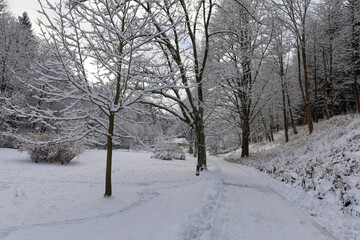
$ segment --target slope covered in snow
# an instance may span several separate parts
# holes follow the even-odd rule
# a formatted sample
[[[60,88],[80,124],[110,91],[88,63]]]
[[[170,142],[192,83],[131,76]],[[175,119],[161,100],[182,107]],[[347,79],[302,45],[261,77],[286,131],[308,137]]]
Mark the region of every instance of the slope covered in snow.
[[[266,148],[274,147],[269,150],[255,152],[253,156],[247,159],[240,159],[238,151],[227,156],[227,160],[254,167],[264,172],[269,174],[276,179],[289,184],[304,191],[314,199],[312,203],[307,202],[290,195],[287,197],[302,207],[311,215],[312,215],[328,229],[337,229],[343,236],[348,236],[348,239],[358,239],[354,236],[360,236],[360,125],[360,115],[348,115],[346,116],[338,116],[326,121],[315,124],[313,133],[309,135],[306,127],[302,127],[297,135],[292,135],[289,142],[285,144],[280,144],[281,140],[278,139],[277,144],[273,143]],[[265,149],[267,144],[264,143],[253,146],[254,151],[264,147]]]

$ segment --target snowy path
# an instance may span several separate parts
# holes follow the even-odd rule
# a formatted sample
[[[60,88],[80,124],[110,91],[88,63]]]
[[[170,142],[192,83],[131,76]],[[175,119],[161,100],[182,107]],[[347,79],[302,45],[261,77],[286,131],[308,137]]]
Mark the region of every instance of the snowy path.
[[[191,158],[185,161],[163,161],[149,158],[151,154],[147,153],[114,151],[113,178],[113,196],[108,199],[102,197],[105,167],[104,161],[105,151],[95,150],[88,151],[72,164],[66,166],[43,164],[35,164],[27,161],[26,156],[9,149],[0,149],[0,225],[0,239],[13,240],[83,240],[188,240],[192,239],[201,240],[289,240],[304,239],[309,240],[336,239],[274,191],[274,184],[280,184],[264,175],[245,167],[215,158],[210,158],[208,171],[202,173],[200,177],[196,177],[194,173],[195,159]],[[276,190],[284,186],[278,185]]]
[[[219,239],[226,240],[235,239],[258,240],[262,239],[271,240],[279,240],[284,239],[301,240],[305,239],[310,240],[330,240],[336,238],[322,228],[315,222],[271,188],[271,187],[265,176],[259,174],[247,172],[245,167],[227,162],[218,159],[214,164],[220,168],[223,179],[223,187],[217,211],[210,236],[211,239]],[[203,240],[209,237],[204,236]]]

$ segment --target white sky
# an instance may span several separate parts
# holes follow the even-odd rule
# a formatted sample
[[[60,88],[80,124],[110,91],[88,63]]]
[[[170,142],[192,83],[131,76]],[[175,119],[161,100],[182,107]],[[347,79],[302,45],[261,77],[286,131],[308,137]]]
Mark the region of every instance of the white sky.
[[[38,1],[39,0],[7,0],[8,7],[11,12],[15,15],[18,16],[22,15],[22,13],[26,11],[27,12],[35,30],[37,29],[37,28],[36,24],[37,20],[40,16],[37,12],[40,8]],[[51,3],[57,2],[60,0],[50,0]],[[45,0],[41,0],[41,2],[45,4]]]

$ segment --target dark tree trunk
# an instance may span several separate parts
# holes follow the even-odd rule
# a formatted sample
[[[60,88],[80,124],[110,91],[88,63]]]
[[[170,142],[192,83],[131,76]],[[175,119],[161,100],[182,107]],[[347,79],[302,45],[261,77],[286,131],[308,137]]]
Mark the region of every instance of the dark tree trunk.
[[[202,169],[207,169],[206,149],[205,134],[204,114],[204,110],[202,105],[204,102],[203,89],[203,85],[201,81],[201,79],[197,79],[198,87],[197,89],[198,95],[199,104],[198,109],[198,113],[196,118],[196,122],[197,128],[196,126],[197,134],[198,146],[197,166],[201,168]]]
[[[281,83],[282,101],[284,126],[285,142],[287,142],[289,141],[288,132],[288,122],[287,115],[286,102],[285,87],[286,89],[284,67],[283,58],[281,55],[279,59],[280,69],[280,77]]]
[[[194,140],[194,146],[193,157],[197,157],[198,155],[198,143],[197,136]]]
[[[331,117],[335,116],[334,101],[335,101],[333,81],[333,55],[332,44],[330,44],[329,55],[329,79],[330,97],[330,113]]]
[[[302,53],[302,57],[304,74],[305,92],[305,97],[306,115],[306,120],[308,127],[310,135],[311,134],[313,130],[313,126],[311,114],[311,106],[310,97],[309,82],[307,66],[306,54],[305,43],[305,36],[303,36],[304,41],[302,43],[301,49]]]
[[[197,155],[198,166],[205,169],[207,168],[206,153],[206,147],[205,138],[204,125],[201,120],[201,122],[198,127],[199,131],[198,146],[198,157]]]
[[[189,143],[189,154],[193,154],[194,152],[194,148],[193,150],[194,141],[193,130],[194,129],[190,128],[190,132]]]
[[[112,142],[114,131],[114,117],[115,119],[114,113],[110,113],[109,120],[109,125],[107,141],[107,154],[106,171],[105,188],[105,192],[104,196],[106,197],[110,197],[112,194],[111,176],[112,166],[112,148],[113,142]]]
[[[251,66],[251,63],[249,59],[245,59],[242,63],[243,75],[241,81],[241,83],[242,89],[240,89],[239,94],[241,102],[241,113],[242,113],[241,117],[242,139],[242,152],[241,157],[248,157],[249,155],[249,151],[250,135],[251,131],[250,126],[250,120],[251,98],[250,94],[251,88],[248,86],[252,84]]]
[[[195,130],[196,128],[197,142],[197,158],[196,175],[198,176],[203,169],[207,169],[206,156],[205,134],[204,129],[204,125],[201,117],[196,121],[196,125]]]
[[[271,138],[268,130],[267,127],[265,120],[262,113],[261,114],[261,121],[262,121],[265,133],[265,134],[266,139],[270,140],[268,141],[271,142]]]
[[[324,96],[324,112],[327,120],[331,118],[330,117],[328,111],[328,100],[327,91],[328,87],[327,74],[327,68],[325,52],[323,51],[322,55],[323,55],[324,74],[323,92]]]
[[[284,126],[285,142],[288,142],[289,141],[288,130],[288,121],[287,117],[286,102],[284,89],[282,89],[282,96],[283,110]]]
[[[245,121],[243,121],[242,128],[243,131],[242,136],[242,152],[241,157],[248,157],[249,155],[249,144],[250,130],[249,121],[245,119]]]
[[[357,81],[357,77],[355,72],[353,77],[354,79],[353,87],[354,87],[356,102],[357,109],[360,114],[360,106],[359,91]]]
[[[360,63],[356,62],[359,61],[359,57],[356,53],[358,50],[358,44],[359,35],[356,31],[356,25],[360,23],[357,23],[355,17],[355,12],[356,8],[355,4],[356,0],[352,0],[351,3],[351,14],[352,34],[351,44],[352,50],[352,62],[353,82],[353,86],[355,94],[356,104],[357,110],[360,114],[360,101],[359,90],[357,80],[357,71],[360,71]]]
[[[288,106],[291,122],[294,134],[297,134],[298,132],[296,128],[296,126],[293,115],[292,110],[290,97],[289,95],[287,83],[285,81],[285,89],[286,95]]]
[[[316,43],[314,40],[314,96],[315,100],[314,111],[314,121],[317,122],[318,122],[319,117],[318,114],[319,109],[318,104],[318,90],[317,68],[317,52]]]

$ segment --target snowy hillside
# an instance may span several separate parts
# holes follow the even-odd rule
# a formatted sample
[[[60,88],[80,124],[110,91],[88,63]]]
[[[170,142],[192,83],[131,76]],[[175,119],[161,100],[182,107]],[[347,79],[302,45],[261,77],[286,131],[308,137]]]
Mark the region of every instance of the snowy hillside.
[[[342,221],[344,228],[360,231],[360,225],[355,222],[360,221],[360,115],[348,115],[346,116],[338,116],[326,121],[315,124],[313,133],[309,135],[306,127],[301,128],[297,135],[292,135],[289,142],[285,144],[281,143],[283,140],[282,132],[277,135],[278,138],[276,142],[268,145],[263,143],[253,146],[253,150],[258,151],[251,157],[247,159],[240,159],[238,151],[227,156],[227,161],[237,162],[254,167],[269,174],[278,180],[290,184],[299,189],[305,190],[310,195],[314,198],[318,199],[321,204],[334,210],[327,213],[322,212],[327,210],[316,208],[313,206],[308,206],[299,199],[292,199],[305,208],[309,214],[316,216],[324,220],[330,229],[333,221],[328,221],[329,216],[334,222]],[[341,220],[340,215],[344,218]]]

